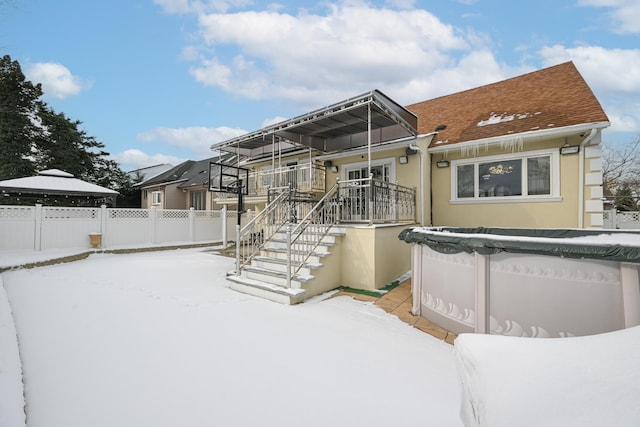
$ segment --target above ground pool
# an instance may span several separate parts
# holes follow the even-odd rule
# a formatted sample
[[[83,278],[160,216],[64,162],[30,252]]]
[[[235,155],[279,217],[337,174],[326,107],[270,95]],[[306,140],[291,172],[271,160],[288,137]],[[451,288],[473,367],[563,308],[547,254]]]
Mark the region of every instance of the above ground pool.
[[[432,228],[419,227],[404,230],[398,238],[412,244],[412,276],[413,312],[455,333],[473,332],[534,337],[562,337],[592,335],[640,325],[640,233],[631,231],[591,230],[473,228]]]

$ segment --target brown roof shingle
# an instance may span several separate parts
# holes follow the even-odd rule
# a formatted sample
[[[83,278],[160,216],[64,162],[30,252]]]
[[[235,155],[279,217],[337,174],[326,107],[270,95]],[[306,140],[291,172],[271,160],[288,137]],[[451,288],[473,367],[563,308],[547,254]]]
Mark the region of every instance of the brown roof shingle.
[[[438,141],[443,141],[437,145],[446,145],[542,129],[555,128],[595,122],[608,122],[608,118],[592,91],[571,61],[499,82],[414,104],[405,107],[418,116],[418,132],[422,134],[432,132],[440,124],[448,126],[433,139],[432,146]]]

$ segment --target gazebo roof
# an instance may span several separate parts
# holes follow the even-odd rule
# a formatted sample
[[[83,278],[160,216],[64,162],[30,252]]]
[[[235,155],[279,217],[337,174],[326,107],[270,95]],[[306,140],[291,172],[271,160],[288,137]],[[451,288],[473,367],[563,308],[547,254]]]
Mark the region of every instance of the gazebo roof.
[[[114,196],[120,193],[113,190],[75,178],[72,174],[56,169],[42,171],[36,176],[12,179],[0,181],[0,192],[5,193],[14,193],[18,192],[30,194],[42,194],[80,196],[99,196],[103,197]]]

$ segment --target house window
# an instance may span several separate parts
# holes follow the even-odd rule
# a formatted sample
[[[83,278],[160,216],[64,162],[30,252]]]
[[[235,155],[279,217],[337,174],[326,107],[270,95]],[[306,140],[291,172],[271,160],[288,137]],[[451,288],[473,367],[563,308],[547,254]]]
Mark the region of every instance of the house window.
[[[465,201],[469,200],[480,201],[559,197],[559,162],[557,150],[541,150],[539,151],[502,156],[496,156],[452,161],[452,200]]]
[[[158,205],[162,204],[162,192],[160,191],[153,191],[152,194],[152,204],[154,205]]]
[[[206,210],[206,191],[190,191],[190,207],[196,210]]]
[[[373,160],[371,163],[371,173],[374,179],[389,182],[395,182],[395,158],[386,158],[388,159]],[[364,179],[369,177],[368,172],[368,162],[358,162],[360,163],[345,164],[343,169],[344,179],[352,180],[357,179]]]

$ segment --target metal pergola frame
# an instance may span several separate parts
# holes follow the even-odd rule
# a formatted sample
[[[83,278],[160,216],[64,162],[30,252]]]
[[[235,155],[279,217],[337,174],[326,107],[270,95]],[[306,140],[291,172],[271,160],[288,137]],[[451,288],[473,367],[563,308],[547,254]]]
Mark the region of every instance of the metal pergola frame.
[[[361,147],[375,145],[393,140],[417,135],[417,116],[398,104],[377,89],[369,92],[261,129],[211,146],[212,150],[237,154],[242,159],[256,159],[279,156],[304,147],[317,150],[324,154],[339,152]]]

